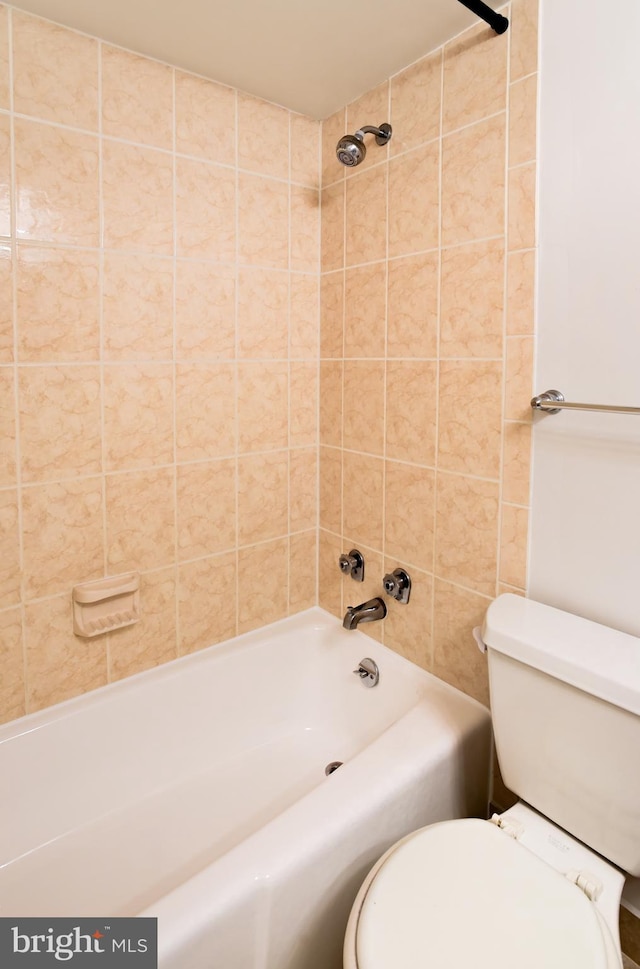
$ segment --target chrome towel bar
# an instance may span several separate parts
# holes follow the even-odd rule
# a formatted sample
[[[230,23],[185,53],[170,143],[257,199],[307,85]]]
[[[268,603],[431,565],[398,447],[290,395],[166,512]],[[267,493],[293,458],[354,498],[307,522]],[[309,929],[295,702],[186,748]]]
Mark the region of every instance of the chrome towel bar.
[[[551,414],[559,413],[561,409],[566,409],[640,415],[640,407],[613,405],[607,405],[572,402],[567,402],[561,392],[556,390],[549,390],[531,399],[531,408]]]

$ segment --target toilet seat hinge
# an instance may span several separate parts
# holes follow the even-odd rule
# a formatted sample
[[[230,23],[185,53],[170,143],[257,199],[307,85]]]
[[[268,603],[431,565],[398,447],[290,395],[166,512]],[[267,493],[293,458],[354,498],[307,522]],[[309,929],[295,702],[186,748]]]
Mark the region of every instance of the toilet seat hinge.
[[[567,872],[565,877],[573,884],[580,888],[587,897],[592,901],[596,901],[600,895],[603,889],[602,883],[592,874],[586,871],[571,870]]]
[[[524,831],[524,826],[518,822],[510,818],[506,818],[494,813],[489,821],[497,826],[509,836],[516,840],[520,838]]]

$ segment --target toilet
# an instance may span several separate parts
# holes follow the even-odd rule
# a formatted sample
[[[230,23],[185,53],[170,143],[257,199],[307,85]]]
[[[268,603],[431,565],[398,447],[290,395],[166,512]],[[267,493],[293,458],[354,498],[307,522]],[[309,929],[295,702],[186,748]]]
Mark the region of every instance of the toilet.
[[[640,639],[509,593],[494,600],[487,612],[481,635],[488,654],[492,714],[497,754],[505,784],[522,799],[510,809],[489,819],[444,820],[411,833],[389,849],[368,874],[353,904],[344,944],[344,969],[615,969],[622,966],[617,918],[626,873],[640,876]]]

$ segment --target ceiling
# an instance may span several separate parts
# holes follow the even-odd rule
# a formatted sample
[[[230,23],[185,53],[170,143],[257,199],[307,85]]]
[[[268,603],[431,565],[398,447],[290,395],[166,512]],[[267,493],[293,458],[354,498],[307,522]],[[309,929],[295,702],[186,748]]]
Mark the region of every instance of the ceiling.
[[[230,85],[321,120],[461,31],[476,19],[456,0],[13,0],[17,6],[57,22]]]

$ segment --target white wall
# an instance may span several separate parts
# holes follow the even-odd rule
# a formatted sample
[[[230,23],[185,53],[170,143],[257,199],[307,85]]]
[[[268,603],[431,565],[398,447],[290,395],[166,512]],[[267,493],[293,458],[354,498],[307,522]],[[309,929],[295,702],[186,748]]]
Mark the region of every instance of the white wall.
[[[538,323],[536,393],[556,387],[570,400],[640,406],[640,3],[636,0],[543,0],[541,43]],[[640,417],[563,412],[554,416],[535,417],[529,596],[640,636]]]

